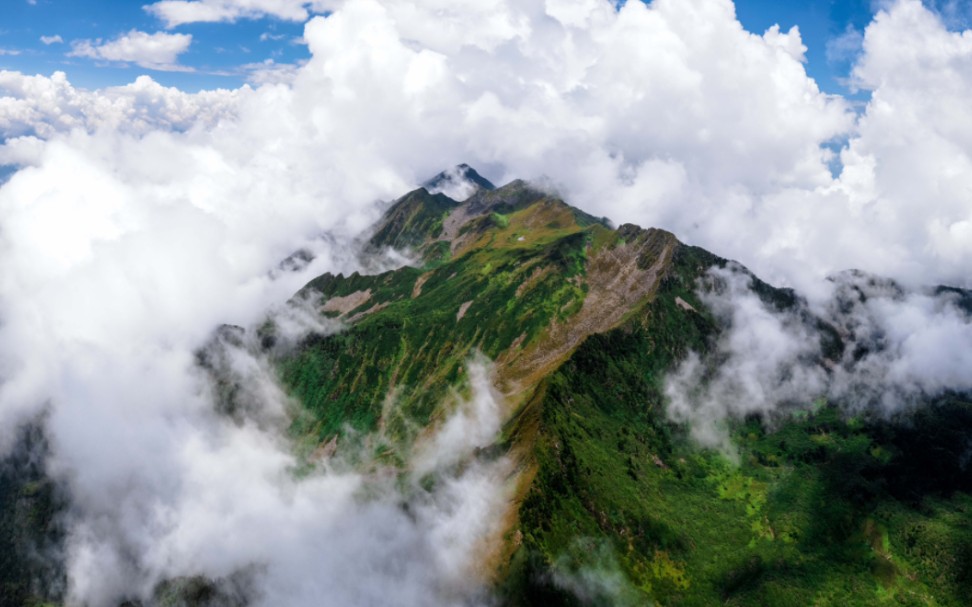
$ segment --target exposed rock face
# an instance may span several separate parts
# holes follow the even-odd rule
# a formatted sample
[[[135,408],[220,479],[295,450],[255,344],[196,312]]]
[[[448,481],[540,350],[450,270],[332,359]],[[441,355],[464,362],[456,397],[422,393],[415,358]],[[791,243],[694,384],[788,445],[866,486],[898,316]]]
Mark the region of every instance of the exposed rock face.
[[[593,334],[605,332],[618,326],[624,318],[646,302],[654,292],[671,258],[672,251],[678,243],[672,234],[657,229],[644,230],[628,225],[621,228],[618,233],[628,237],[612,246],[603,247],[590,255],[584,275],[579,281],[586,292],[581,308],[577,313],[563,320],[555,320],[550,326],[544,338],[521,350],[512,348],[498,359],[504,384],[501,389],[512,399],[528,390],[567,358],[585,338]]]
[[[357,291],[348,295],[329,298],[321,308],[321,312],[335,312],[344,315],[367,302],[371,297],[371,289]]]

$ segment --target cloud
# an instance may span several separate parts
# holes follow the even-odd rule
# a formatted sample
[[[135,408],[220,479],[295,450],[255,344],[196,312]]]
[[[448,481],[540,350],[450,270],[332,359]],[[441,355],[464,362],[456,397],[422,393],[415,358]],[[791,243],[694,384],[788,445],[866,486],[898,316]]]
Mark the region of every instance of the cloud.
[[[63,38],[59,35],[55,35],[51,36],[41,36],[40,40],[43,44],[48,45],[55,44],[59,44],[64,42]]]
[[[864,51],[852,75],[857,85],[872,92],[872,97],[847,148],[840,153],[844,169],[832,192],[845,210],[846,223],[839,225],[834,217],[829,241],[841,243],[835,252],[867,261],[857,266],[875,272],[918,281],[931,281],[970,286],[965,266],[972,257],[972,241],[967,237],[972,229],[972,210],[967,203],[967,194],[972,185],[972,120],[961,99],[972,92],[972,81],[966,69],[972,59],[969,35],[946,30],[944,24],[918,2],[900,1],[887,12],[879,13],[864,34]]]
[[[16,56],[21,54],[21,51],[17,49],[6,49],[0,48],[0,56]]]
[[[191,69],[177,65],[178,56],[188,50],[192,42],[192,34],[173,34],[158,32],[151,34],[134,29],[110,41],[94,40],[79,40],[72,42],[72,49],[68,56],[93,58],[116,62],[134,63],[142,67],[150,69],[169,71]]]
[[[144,6],[146,10],[165,22],[167,28],[172,28],[183,24],[201,22],[220,22],[269,17],[290,21],[303,21],[307,19],[310,11],[319,12],[325,10],[329,3],[322,0],[163,0]]]
[[[257,86],[268,84],[290,84],[296,79],[302,66],[302,63],[291,64],[289,63],[277,63],[271,59],[267,59],[262,62],[242,65],[242,70],[247,73],[247,81],[251,84]]]
[[[972,23],[972,4],[965,0],[925,0],[924,5],[936,13],[949,28],[959,30],[968,29]]]
[[[837,328],[848,347],[832,375],[830,395],[850,407],[861,409],[876,407],[887,413],[893,413],[914,405],[924,398],[933,397],[949,390],[962,392],[972,390],[972,381],[967,372],[972,360],[972,317],[959,306],[955,294],[948,292],[903,292],[895,283],[855,273],[845,273],[833,278],[833,295],[822,312]]]
[[[863,45],[863,33],[855,28],[854,26],[849,24],[843,33],[828,40],[826,44],[826,57],[828,62],[832,63],[843,64],[855,60],[861,52]]]
[[[614,605],[620,607],[627,607],[642,604],[644,595],[634,588],[622,569],[612,545],[596,540],[578,537],[565,554],[559,556],[552,568],[550,581],[557,587],[569,592],[584,605]]]
[[[195,94],[188,94],[175,88],[162,86],[147,76],[141,76],[128,85],[91,91],[74,87],[63,72],[56,72],[49,77],[39,75],[29,76],[13,71],[0,71],[0,132],[4,138],[34,135],[46,139],[77,129],[91,132],[101,130],[140,134],[156,130],[186,131],[195,125],[211,127],[235,114],[240,98],[251,93],[248,89],[203,91]]]
[[[268,382],[250,391],[262,414],[239,425],[214,413],[216,401],[194,364],[195,354],[221,322],[250,327],[319,272],[355,270],[353,239],[377,218],[383,205],[445,168],[465,161],[494,181],[545,176],[569,201],[598,216],[671,229],[685,240],[738,259],[767,280],[811,286],[822,302],[830,294],[818,278],[850,266],[891,275],[907,282],[970,283],[969,159],[972,149],[968,36],[952,31],[918,2],[897,1],[868,25],[854,76],[873,96],[859,118],[842,98],[823,94],[806,74],[799,30],[749,33],[738,23],[729,0],[656,0],[652,3],[566,2],[353,0],[330,3],[156,3],[151,10],[173,26],[204,10],[221,19],[268,15],[292,20],[325,8],[334,14],[308,20],[304,34],[312,59],[254,87],[187,94],[144,77],[127,86],[90,91],[75,88],[61,72],[48,77],[0,71],[0,160],[20,168],[0,188],[0,428],[9,429],[49,406],[53,471],[75,495],[70,560],[73,597],[95,604],[119,593],[144,594],[154,579],[198,571],[223,579],[252,561],[257,588],[284,593],[277,604],[303,604],[319,578],[351,605],[377,601],[349,570],[368,569],[376,593],[385,579],[401,584],[402,605],[443,574],[432,553],[467,529],[500,475],[483,461],[469,467],[473,477],[444,471],[442,493],[402,495],[378,483],[376,503],[356,501],[373,480],[350,470],[294,481],[288,443],[272,427],[289,405]],[[937,299],[871,305],[860,314],[893,337],[888,382],[930,390],[955,380],[957,366],[936,353],[935,343],[965,352],[963,320]],[[730,386],[768,409],[787,364],[813,353],[778,337],[801,326],[756,306],[743,290],[728,291],[740,305],[723,308],[741,332],[723,346],[726,353],[770,352],[745,368],[763,383]],[[121,40],[82,47],[100,59],[175,65],[179,43],[144,55],[102,50]],[[316,261],[298,272],[272,272],[280,260],[298,248],[313,249]],[[489,419],[486,396],[458,408],[462,420]],[[232,363],[259,376],[267,367],[242,355]],[[852,390],[864,367],[825,388]],[[368,560],[385,536],[400,549]],[[406,514],[392,505],[401,497],[416,506]],[[835,158],[831,143],[848,141]]]
[[[376,464],[376,474],[359,474],[337,460],[325,461],[322,468],[296,480],[293,470],[298,464],[279,435],[261,429],[246,417],[236,426],[214,418],[203,403],[184,404],[176,426],[166,420],[175,412],[156,409],[150,397],[137,416],[145,426],[119,442],[128,429],[116,406],[93,407],[105,439],[112,439],[108,450],[88,441],[85,446],[108,458],[122,455],[139,458],[91,471],[76,471],[73,480],[74,511],[68,547],[71,584],[69,601],[114,605],[123,596],[146,596],[163,575],[204,575],[217,580],[239,575],[249,579],[250,601],[257,605],[320,605],[323,596],[339,605],[370,605],[423,606],[472,604],[481,591],[483,571],[479,568],[482,545],[496,533],[509,497],[503,485],[510,471],[507,461],[469,461],[473,446],[465,448],[468,465],[461,470],[426,470],[436,475],[435,489],[422,489],[417,476],[398,479],[397,471]],[[282,421],[284,397],[267,365],[242,345],[224,344],[260,408],[250,413]],[[179,381],[184,377],[163,358],[148,375],[159,373]],[[53,433],[77,433],[65,424],[77,423],[77,418],[52,422]],[[199,386],[181,385],[157,404],[180,393],[190,399]],[[99,492],[112,482],[122,483],[107,494]]]
[[[500,430],[503,421],[501,399],[494,390],[491,378],[491,365],[480,355],[473,358],[468,365],[468,379],[472,392],[472,398],[466,400],[453,397],[458,401],[458,406],[446,422],[437,428],[433,438],[420,446],[413,458],[413,465],[418,474],[424,474],[442,466],[453,466],[468,458],[474,450],[490,446]]]
[[[795,314],[780,314],[765,305],[751,289],[751,275],[731,265],[728,269],[711,269],[708,276],[713,288],[699,293],[701,299],[727,331],[719,340],[712,355],[704,360],[694,352],[666,379],[667,413],[673,420],[688,423],[693,438],[702,445],[719,447],[728,454],[733,453],[724,422],[757,413],[772,421],[771,415],[787,405],[805,405],[826,392],[826,373],[818,363],[822,357],[819,339],[811,326],[807,326],[801,317]]]
[[[972,360],[972,316],[958,305],[955,295],[949,292],[908,292],[895,282],[854,271],[834,275],[809,301],[798,302],[793,309],[779,310],[766,303],[752,289],[751,274],[733,264],[724,269],[711,269],[699,295],[725,329],[710,353],[703,357],[693,353],[666,379],[669,418],[689,425],[692,437],[700,444],[718,448],[733,456],[726,423],[755,413],[771,424],[795,410],[803,410],[822,397],[853,413],[868,412],[888,416],[913,407],[944,392],[972,390],[972,378],[968,373]],[[819,318],[831,333],[822,333]],[[824,342],[840,340],[837,348]]]

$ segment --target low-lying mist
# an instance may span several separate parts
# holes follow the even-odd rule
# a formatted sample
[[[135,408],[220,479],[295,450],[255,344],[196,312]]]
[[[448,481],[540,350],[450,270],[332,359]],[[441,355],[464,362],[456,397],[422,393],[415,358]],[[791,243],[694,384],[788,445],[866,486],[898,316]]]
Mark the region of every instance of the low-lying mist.
[[[224,326],[194,358],[182,353],[159,356],[136,377],[114,379],[100,409],[89,405],[85,415],[53,409],[44,424],[53,444],[47,470],[66,490],[69,499],[63,519],[68,604],[111,605],[134,599],[149,605],[201,578],[220,600],[249,605],[487,605],[488,565],[484,564],[508,504],[509,463],[503,458],[481,459],[474,452],[493,443],[499,427],[499,406],[490,385],[488,361],[473,359],[468,365],[468,400],[454,392],[453,409],[434,430],[404,441],[381,435],[351,436],[348,445],[302,457],[285,430],[294,407],[278,384],[271,363],[252,330]],[[278,310],[272,319],[280,329],[276,353],[309,329],[324,333],[341,327],[323,326],[297,304]],[[392,447],[417,464],[403,470],[375,457],[379,447]],[[92,372],[110,373],[108,356]]]
[[[701,444],[732,453],[726,422],[756,413],[770,423],[793,410],[803,410],[821,398],[837,404],[851,414],[874,414],[885,417],[911,409],[948,391],[964,392],[972,389],[972,318],[967,293],[947,288],[908,290],[893,281],[855,271],[841,272],[816,288],[808,300],[791,291],[775,297],[757,292],[752,274],[737,265],[711,269],[697,292],[724,330],[707,353],[691,353],[666,379],[669,418],[689,424],[692,436]]]

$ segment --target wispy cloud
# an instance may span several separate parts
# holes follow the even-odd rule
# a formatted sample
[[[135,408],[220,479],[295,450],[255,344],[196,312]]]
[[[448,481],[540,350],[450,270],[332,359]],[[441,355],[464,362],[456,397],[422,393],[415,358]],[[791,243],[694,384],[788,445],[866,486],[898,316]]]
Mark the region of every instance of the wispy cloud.
[[[278,63],[270,59],[261,62],[242,65],[241,69],[246,75],[247,82],[257,86],[268,84],[289,84],[296,78],[299,73],[303,63]]]
[[[168,71],[188,71],[192,69],[178,64],[178,56],[187,51],[192,42],[192,34],[172,34],[164,32],[149,33],[136,30],[132,30],[109,41],[97,40],[77,40],[72,43],[72,49],[69,56],[99,59],[115,62],[132,63],[150,69]]]
[[[857,272],[844,272],[831,277],[809,302],[798,300],[794,308],[781,311],[764,302],[752,288],[752,276],[737,266],[711,269],[700,295],[725,330],[708,356],[690,355],[667,379],[668,414],[674,420],[688,423],[693,437],[703,445],[716,447],[733,454],[725,423],[757,413],[770,423],[795,410],[804,410],[821,397],[855,413],[866,411],[881,415],[897,413],[950,390],[965,391],[972,389],[968,368],[972,368],[972,317],[958,305],[954,292],[907,292],[894,282]]]
[[[167,29],[188,23],[203,22],[220,22],[269,17],[291,21],[305,21],[312,12],[322,12],[329,3],[323,0],[163,0],[144,6],[146,10],[165,22]]]
[[[47,45],[63,43],[64,42],[63,38],[59,35],[47,36],[40,36],[40,40],[43,44]]]
[[[863,33],[852,25],[849,24],[843,33],[828,40],[826,44],[826,57],[829,63],[850,63],[856,59],[862,51],[864,38]]]

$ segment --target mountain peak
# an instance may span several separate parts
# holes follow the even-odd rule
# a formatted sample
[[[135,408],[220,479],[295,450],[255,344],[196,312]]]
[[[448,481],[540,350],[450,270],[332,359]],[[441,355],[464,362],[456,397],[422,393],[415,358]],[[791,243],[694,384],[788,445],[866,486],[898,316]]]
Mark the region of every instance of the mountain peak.
[[[489,188],[476,186],[476,192],[460,202],[443,193],[422,186],[394,202],[374,228],[367,243],[374,249],[391,248],[410,251],[417,254],[417,258],[427,263],[457,256],[473,246],[485,235],[492,239],[493,230],[510,218],[514,218],[514,223],[526,222],[523,227],[535,236],[564,230],[577,231],[596,223],[610,229],[609,221],[589,215],[526,181],[518,179],[497,188],[483,179]],[[471,176],[478,177],[474,170],[465,165],[459,165],[457,169],[465,168]],[[521,241],[531,240],[522,234],[517,234]]]
[[[483,177],[474,169],[467,164],[463,163],[441,172],[421,185],[432,194],[440,193],[458,201],[463,201],[481,190],[495,190],[495,185]]]

